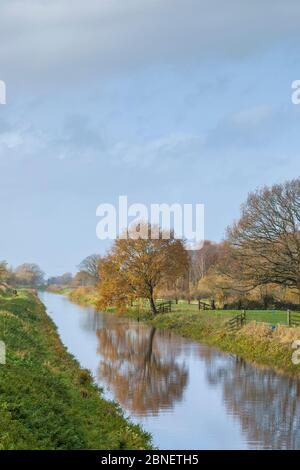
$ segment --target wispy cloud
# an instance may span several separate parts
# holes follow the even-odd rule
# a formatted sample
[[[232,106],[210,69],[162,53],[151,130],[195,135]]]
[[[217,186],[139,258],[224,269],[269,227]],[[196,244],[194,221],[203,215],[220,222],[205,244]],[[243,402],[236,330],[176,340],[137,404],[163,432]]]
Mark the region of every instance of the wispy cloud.
[[[154,164],[158,171],[173,166],[179,161],[184,161],[187,165],[190,160],[195,158],[202,143],[202,139],[195,135],[179,133],[175,133],[139,143],[121,142],[116,143],[112,148],[108,149],[108,155],[116,165],[122,162],[132,167],[137,167],[152,168]]]
[[[0,124],[0,160],[7,160],[12,158],[21,159],[28,157],[34,157],[40,154],[40,152],[46,147],[46,136],[39,131],[26,124],[18,123],[13,124],[2,120]]]

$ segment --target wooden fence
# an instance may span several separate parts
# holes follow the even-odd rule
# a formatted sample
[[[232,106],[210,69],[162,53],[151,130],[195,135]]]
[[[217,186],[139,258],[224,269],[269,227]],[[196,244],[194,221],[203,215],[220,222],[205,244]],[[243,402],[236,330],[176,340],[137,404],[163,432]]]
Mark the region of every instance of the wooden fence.
[[[226,322],[226,326],[230,332],[235,332],[239,329],[246,324],[247,321],[256,320],[253,318],[247,318],[247,313],[245,309],[240,312],[232,317]],[[300,327],[300,312],[295,312],[287,309],[287,316],[286,325],[290,327]],[[158,313],[168,313],[172,312],[172,300],[157,303],[156,307]],[[213,308],[206,303],[199,300],[198,303],[198,310],[210,310]],[[258,323],[275,324],[275,322],[258,321]]]
[[[246,321],[251,321],[251,319],[247,318],[246,311],[242,309],[241,313],[234,315],[227,323],[227,327],[231,332],[235,332],[244,325],[246,324]],[[288,309],[287,314],[287,320],[286,325],[289,327],[300,327],[300,312],[294,312]],[[258,321],[258,323],[260,323],[271,324],[263,321]]]
[[[243,311],[240,313],[235,315],[227,322],[227,326],[230,332],[235,332],[240,328],[246,323],[246,313],[247,312]]]
[[[287,325],[291,327],[296,327],[300,326],[300,313],[296,312],[295,312],[288,310],[287,313]]]
[[[172,311],[172,301],[166,301],[168,302],[164,302],[157,304],[157,309],[158,313],[168,313]]]
[[[210,310],[211,308],[211,306],[206,303],[199,300],[198,303],[198,309],[201,310]]]

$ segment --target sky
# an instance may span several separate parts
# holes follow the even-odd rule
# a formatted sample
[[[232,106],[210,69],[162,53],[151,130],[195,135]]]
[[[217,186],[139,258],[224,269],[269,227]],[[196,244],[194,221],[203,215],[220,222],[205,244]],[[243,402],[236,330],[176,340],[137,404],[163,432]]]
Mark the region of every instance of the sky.
[[[226,229],[238,216],[249,191],[299,176],[299,141],[300,107],[291,102],[292,82],[300,78],[300,3],[296,0],[226,0],[186,0],[26,0],[0,0],[0,80],[6,81],[7,105],[0,105],[0,258],[15,266],[25,262],[36,262],[49,276],[73,271],[84,257],[92,253],[105,253],[110,243],[96,238],[96,207],[103,202],[117,205],[119,195],[127,195],[129,203],[203,203],[205,207],[205,238],[217,241],[223,240]]]

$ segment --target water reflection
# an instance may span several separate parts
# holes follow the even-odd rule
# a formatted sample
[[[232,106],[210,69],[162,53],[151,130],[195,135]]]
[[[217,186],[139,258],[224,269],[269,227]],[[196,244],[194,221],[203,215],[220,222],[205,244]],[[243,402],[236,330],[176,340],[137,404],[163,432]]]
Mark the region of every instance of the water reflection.
[[[82,365],[90,369],[102,387],[106,385],[105,396],[115,400],[153,435],[155,445],[163,449],[243,449],[247,448],[300,449],[300,382],[268,370],[252,366],[236,356],[222,353],[216,349],[196,343],[161,330],[156,330],[143,324],[110,314],[96,313],[94,309],[77,306],[54,294],[44,293],[40,296],[47,306],[48,312],[58,326],[62,340]]]
[[[181,399],[184,389],[187,385],[188,373],[186,366],[177,362],[176,358],[178,350],[172,347],[172,339],[169,333],[158,334],[155,328],[149,328],[139,323],[131,324],[129,329],[127,321],[118,323],[105,316],[103,328],[97,331],[97,336],[99,340],[98,349],[101,359],[98,370],[98,378],[105,382],[108,387],[112,390],[116,400],[124,407],[136,415],[141,416],[158,413],[160,409],[171,408],[175,402]]]
[[[272,370],[257,368],[246,362],[241,357],[224,355],[212,349],[201,347],[200,356],[206,364],[206,376],[208,383],[216,387],[221,387],[224,402],[229,413],[239,419],[243,433],[246,434],[249,447],[254,448],[260,447],[267,449],[300,449],[300,381],[278,374]]]

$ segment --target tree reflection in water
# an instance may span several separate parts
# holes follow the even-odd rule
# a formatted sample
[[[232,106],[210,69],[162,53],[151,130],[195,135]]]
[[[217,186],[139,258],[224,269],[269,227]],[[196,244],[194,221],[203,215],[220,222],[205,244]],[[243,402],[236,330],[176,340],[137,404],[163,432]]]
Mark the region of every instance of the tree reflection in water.
[[[116,401],[137,416],[156,415],[162,409],[171,408],[174,403],[182,399],[184,389],[187,384],[188,374],[186,366],[178,362],[176,358],[180,352],[181,342],[179,338],[177,347],[174,347],[174,338],[167,332],[161,332],[157,335],[154,327],[150,328],[142,324],[131,323],[126,321],[120,322],[110,321],[109,316],[104,319],[104,326],[97,331],[98,340],[98,352],[102,358],[98,370],[98,376],[113,392]]]
[[[215,386],[222,386],[224,402],[229,413],[239,419],[242,429],[250,446],[254,448],[260,447],[268,449],[300,449],[300,381],[279,374],[269,369],[263,369],[252,366],[239,357],[224,355],[212,348],[200,347],[200,355],[205,361],[207,369],[206,373],[208,382]]]

